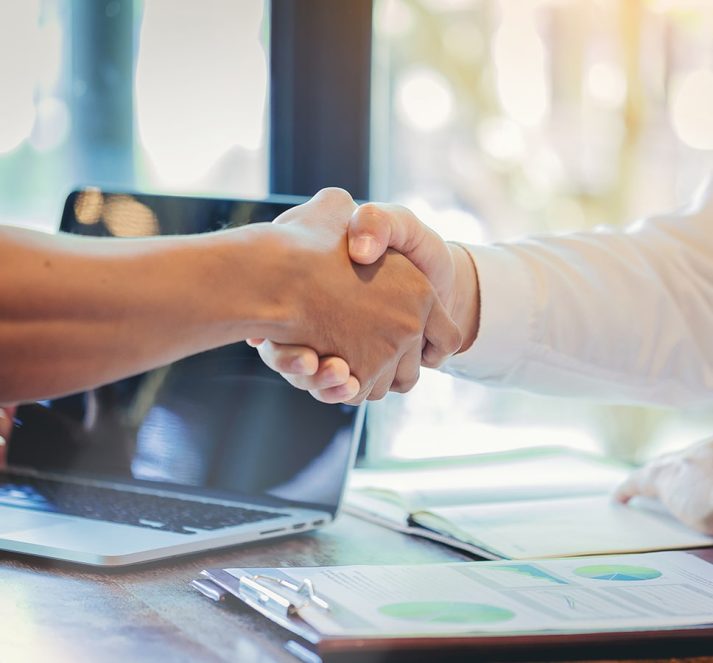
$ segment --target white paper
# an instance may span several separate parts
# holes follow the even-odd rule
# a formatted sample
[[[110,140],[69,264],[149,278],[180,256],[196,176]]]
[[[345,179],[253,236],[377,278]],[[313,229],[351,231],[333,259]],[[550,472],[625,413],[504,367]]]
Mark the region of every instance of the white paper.
[[[515,562],[508,561],[398,566],[354,566],[310,568],[250,569],[251,573],[270,574],[299,584],[305,577],[311,580],[317,594],[330,604],[329,611],[314,607],[300,611],[300,615],[325,635],[372,636],[452,635],[472,633],[524,633],[602,631],[692,626],[713,623],[713,566],[689,554],[677,552],[637,555],[573,558],[543,561]],[[227,569],[238,578],[245,569]]]
[[[640,552],[709,546],[713,545],[713,539],[683,526],[667,513],[634,504],[625,506],[614,502],[609,495],[589,497],[579,497],[492,504],[476,504],[467,506],[434,508],[430,511],[437,518],[432,518],[427,514],[416,514],[414,519],[421,524],[443,529],[460,539],[485,547],[503,557],[514,559],[567,556],[571,555]]]
[[[411,511],[437,506],[508,501],[553,497],[607,493],[628,475],[628,468],[605,459],[556,448],[523,451],[521,457],[512,452],[505,454],[490,454],[464,459],[460,464],[409,467],[389,470],[355,470],[350,479],[350,490],[367,492],[398,503]]]

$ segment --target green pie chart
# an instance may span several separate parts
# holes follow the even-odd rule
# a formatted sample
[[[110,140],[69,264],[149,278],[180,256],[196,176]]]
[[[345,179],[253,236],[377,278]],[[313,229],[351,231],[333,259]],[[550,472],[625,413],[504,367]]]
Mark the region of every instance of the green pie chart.
[[[474,624],[495,623],[510,620],[516,615],[509,610],[492,605],[464,602],[405,602],[384,605],[379,608],[380,612],[386,616],[404,620],[419,622],[459,624]]]
[[[581,577],[599,580],[612,581],[641,581],[659,578],[663,574],[656,569],[645,567],[621,565],[592,565],[580,567],[574,570],[575,574]]]

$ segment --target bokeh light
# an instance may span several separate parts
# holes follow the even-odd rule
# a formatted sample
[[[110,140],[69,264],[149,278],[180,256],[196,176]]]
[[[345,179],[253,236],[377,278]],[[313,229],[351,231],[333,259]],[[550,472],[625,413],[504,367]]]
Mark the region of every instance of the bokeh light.
[[[713,150],[713,71],[709,69],[700,69],[680,75],[674,82],[670,108],[671,121],[677,135],[684,143],[696,149],[703,150]]]
[[[503,12],[502,23],[494,35],[492,52],[499,98],[505,112],[514,120],[526,126],[535,126],[542,122],[548,114],[550,104],[547,55],[543,42],[537,32],[534,21],[534,10],[524,11],[513,9],[511,3],[506,2],[501,5]]]
[[[450,118],[453,111],[453,97],[450,85],[443,76],[433,70],[422,68],[414,68],[404,73],[398,82],[396,96],[398,113],[402,120],[414,129],[425,132],[434,131],[446,125]]]
[[[596,102],[606,108],[616,109],[621,107],[626,99],[627,83],[622,68],[610,62],[597,62],[591,66],[587,74],[586,83],[587,91]]]
[[[103,221],[112,234],[117,237],[145,237],[157,235],[159,230],[158,222],[154,213],[151,209],[131,196],[112,196],[109,200],[105,201],[102,208]]]

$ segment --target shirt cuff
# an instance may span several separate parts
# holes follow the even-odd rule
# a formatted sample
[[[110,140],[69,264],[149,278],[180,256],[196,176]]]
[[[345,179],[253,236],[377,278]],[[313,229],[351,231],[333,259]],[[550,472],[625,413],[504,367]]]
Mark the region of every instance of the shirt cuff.
[[[463,245],[470,253],[476,265],[480,295],[480,322],[476,339],[469,349],[450,358],[441,369],[455,376],[476,379],[500,378],[508,374],[524,356],[531,333],[535,306],[531,281],[521,260],[512,249],[504,245],[478,246]]]

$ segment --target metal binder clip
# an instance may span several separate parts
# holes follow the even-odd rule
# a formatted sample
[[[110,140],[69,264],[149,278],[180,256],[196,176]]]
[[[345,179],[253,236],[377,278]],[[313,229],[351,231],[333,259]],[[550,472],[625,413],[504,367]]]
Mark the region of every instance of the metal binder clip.
[[[313,583],[308,579],[304,579],[299,586],[287,580],[262,574],[257,574],[250,576],[242,576],[239,580],[239,589],[243,597],[284,616],[296,614],[303,608],[309,605],[314,605],[326,611],[330,610],[329,604],[315,593]],[[286,593],[280,592],[277,588],[268,586],[269,583],[289,591]]]

